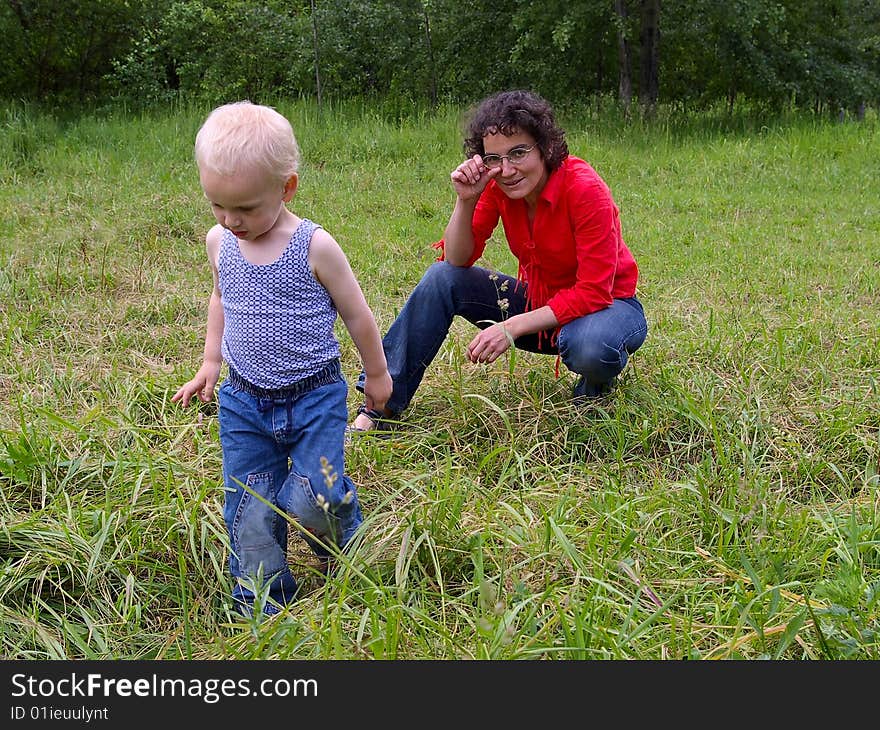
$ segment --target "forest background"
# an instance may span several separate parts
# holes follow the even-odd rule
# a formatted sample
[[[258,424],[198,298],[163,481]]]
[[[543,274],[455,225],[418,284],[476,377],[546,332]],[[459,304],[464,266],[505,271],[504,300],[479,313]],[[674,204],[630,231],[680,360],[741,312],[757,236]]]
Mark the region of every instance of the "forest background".
[[[263,0],[4,0],[0,5],[0,97],[54,102],[66,108],[86,102],[117,100],[141,106],[182,96],[212,101],[273,96],[335,99],[365,96],[401,106],[472,101],[498,89],[527,86],[562,106],[611,97],[628,110],[634,100],[649,113],[659,104],[700,108],[723,101],[731,110],[740,99],[771,108],[793,105],[818,111],[859,116],[880,98],[880,5],[874,0],[730,0],[576,0],[468,0]]]

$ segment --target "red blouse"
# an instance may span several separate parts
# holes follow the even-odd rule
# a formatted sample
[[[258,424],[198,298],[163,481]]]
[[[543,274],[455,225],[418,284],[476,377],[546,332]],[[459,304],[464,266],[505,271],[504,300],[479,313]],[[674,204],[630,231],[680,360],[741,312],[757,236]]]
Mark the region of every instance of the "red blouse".
[[[511,251],[519,261],[518,279],[527,283],[528,309],[536,309],[548,304],[560,325],[611,305],[613,299],[634,296],[638,277],[637,264],[622,238],[618,209],[606,184],[594,169],[582,159],[569,155],[560,167],[550,175],[539,197],[533,223],[529,223],[525,200],[508,198],[493,179],[485,188],[475,208],[472,226],[475,247],[467,266],[473,265],[482,255],[487,241],[500,219]],[[441,249],[440,261],[444,258],[442,240],[433,245]]]

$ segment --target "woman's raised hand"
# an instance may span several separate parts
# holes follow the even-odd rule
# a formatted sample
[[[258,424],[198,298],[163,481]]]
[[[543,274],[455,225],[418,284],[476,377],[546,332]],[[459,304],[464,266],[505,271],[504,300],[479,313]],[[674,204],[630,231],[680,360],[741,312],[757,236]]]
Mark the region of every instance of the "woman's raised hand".
[[[456,193],[461,200],[468,200],[478,197],[489,183],[499,172],[501,168],[490,169],[485,166],[480,155],[476,155],[460,164],[450,175],[451,181]]]

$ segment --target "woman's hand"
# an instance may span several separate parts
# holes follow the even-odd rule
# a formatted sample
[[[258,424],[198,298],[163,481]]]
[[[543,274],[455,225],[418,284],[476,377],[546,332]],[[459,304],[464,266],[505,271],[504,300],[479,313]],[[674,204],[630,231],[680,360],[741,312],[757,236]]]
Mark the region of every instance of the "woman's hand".
[[[496,323],[479,332],[468,345],[466,352],[469,361],[473,363],[492,363],[513,345],[514,338],[503,323]]]
[[[491,170],[484,165],[480,155],[476,155],[460,164],[450,175],[451,181],[457,195],[463,201],[475,199],[479,196],[491,180],[497,175],[501,168]]]

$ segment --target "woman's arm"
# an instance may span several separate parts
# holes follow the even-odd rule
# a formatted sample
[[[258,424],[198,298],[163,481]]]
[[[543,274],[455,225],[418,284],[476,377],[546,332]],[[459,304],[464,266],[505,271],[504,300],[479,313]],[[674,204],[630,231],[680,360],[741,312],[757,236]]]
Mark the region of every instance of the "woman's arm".
[[[450,178],[457,197],[450,219],[444,232],[444,257],[451,265],[462,266],[467,265],[474,251],[475,244],[472,229],[474,212],[481,194],[488,184],[499,172],[500,168],[492,170],[485,167],[480,156],[476,155],[462,163],[451,173]]]

